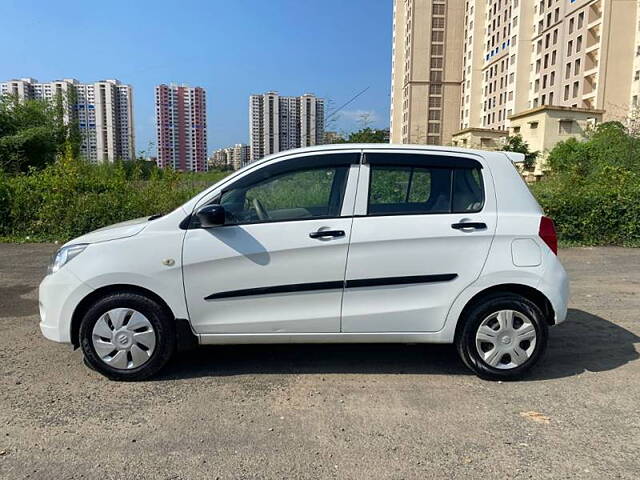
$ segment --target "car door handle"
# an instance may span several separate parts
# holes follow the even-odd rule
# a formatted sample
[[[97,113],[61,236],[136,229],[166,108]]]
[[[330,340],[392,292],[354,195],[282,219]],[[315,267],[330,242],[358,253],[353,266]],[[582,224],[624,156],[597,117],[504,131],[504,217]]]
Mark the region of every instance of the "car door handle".
[[[317,231],[309,233],[309,237],[312,238],[337,237],[341,237],[345,236],[345,232],[342,230],[320,230],[322,231]]]
[[[486,229],[487,227],[486,223],[480,222],[464,222],[460,223],[455,223],[450,226],[454,229]]]

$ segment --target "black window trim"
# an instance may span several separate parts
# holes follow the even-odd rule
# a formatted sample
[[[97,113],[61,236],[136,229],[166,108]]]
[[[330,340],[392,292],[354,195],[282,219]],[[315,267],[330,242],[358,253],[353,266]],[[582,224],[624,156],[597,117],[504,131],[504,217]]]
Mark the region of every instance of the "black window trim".
[[[201,206],[216,204],[220,202],[223,194],[231,189],[236,188],[239,183],[242,187],[242,181],[246,182],[247,178],[257,176],[257,172],[263,172],[265,181],[278,175],[297,172],[304,170],[312,170],[328,168],[338,169],[346,166],[346,175],[340,193],[340,200],[337,211],[342,212],[343,204],[352,165],[362,165],[362,152],[337,152],[328,154],[312,155],[301,157],[293,157],[259,168],[225,187],[218,195]],[[318,216],[290,219],[279,219],[225,224],[209,228],[219,228],[276,223],[352,218],[354,215],[323,215]],[[180,229],[193,229],[202,228],[198,223],[195,211],[180,223]],[[337,161],[338,156],[348,157],[352,156],[351,160]],[[264,171],[269,169],[276,172],[264,175]],[[248,184],[261,183],[255,180],[249,180]],[[330,200],[333,190],[330,194]]]
[[[456,172],[462,170],[471,170],[478,169],[481,173],[483,166],[479,161],[466,157],[417,153],[409,153],[377,151],[379,152],[363,152],[363,164],[370,164],[367,192],[366,214],[354,215],[354,218],[371,217],[404,216],[444,215],[459,214],[471,214],[483,212],[486,201],[486,194],[484,186],[484,178],[480,172],[480,176],[482,195],[481,206],[476,210],[457,211],[452,208],[454,199],[453,190]],[[411,168],[412,173],[414,168],[447,169],[451,171],[450,180],[450,207],[448,212],[408,212],[370,213],[370,198],[373,166],[386,167],[400,167]],[[373,154],[381,158],[373,158]]]

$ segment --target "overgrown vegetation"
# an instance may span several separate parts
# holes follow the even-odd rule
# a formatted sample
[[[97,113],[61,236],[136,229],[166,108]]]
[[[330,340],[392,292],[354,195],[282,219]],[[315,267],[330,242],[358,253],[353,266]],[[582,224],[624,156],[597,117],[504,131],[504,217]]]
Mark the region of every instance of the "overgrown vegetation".
[[[152,164],[142,161],[94,165],[78,159],[79,135],[72,118],[65,126],[63,119],[63,104],[61,99],[51,103],[35,101],[19,102],[14,98],[6,97],[0,100],[0,237],[20,241],[56,240],[63,241],[103,226],[137,217],[170,211],[203,189],[226,176],[229,172],[216,171],[198,174],[188,174],[159,169]],[[555,220],[561,242],[565,244],[640,246],[640,138],[620,123],[603,123],[593,130],[586,141],[570,139],[557,145],[549,154],[548,162],[551,172],[531,188],[548,215]],[[385,132],[366,127],[349,135],[348,142],[379,142],[384,140]],[[538,152],[531,152],[520,137],[510,137],[507,149],[524,153],[531,163]]]
[[[63,124],[62,101],[59,97],[55,102],[49,102],[38,100],[19,101],[17,97],[9,96],[0,97],[0,168],[10,174],[25,172],[31,168],[42,168],[49,164],[54,162],[57,157],[66,153],[74,154],[77,149],[78,138],[72,134],[72,128]]]
[[[147,170],[138,162],[94,165],[79,160],[63,159],[43,169],[11,176],[4,174],[0,175],[0,236],[16,240],[63,241],[107,225],[134,218],[171,211],[200,191],[224,177],[227,173],[215,171],[204,174],[187,174],[154,168]]]
[[[571,139],[557,144],[548,157],[550,173],[531,188],[547,214],[556,222],[560,240],[565,244],[640,246],[640,138],[633,135],[620,123],[608,122],[600,125],[593,130],[586,141]]]
[[[357,131],[352,132],[340,138],[334,139],[332,143],[388,143],[388,138],[389,134],[388,131],[380,129],[373,129],[369,127],[364,127]]]

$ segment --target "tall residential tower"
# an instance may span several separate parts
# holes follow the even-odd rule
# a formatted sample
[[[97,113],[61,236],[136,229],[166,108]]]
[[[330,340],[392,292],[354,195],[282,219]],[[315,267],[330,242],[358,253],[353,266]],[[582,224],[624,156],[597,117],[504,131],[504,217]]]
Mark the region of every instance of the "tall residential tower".
[[[206,101],[205,91],[200,87],[169,85],[163,85],[156,86],[155,93],[157,133],[158,166],[164,168],[168,167],[180,171],[207,171],[207,134]]]
[[[275,92],[268,92],[260,95],[251,95],[249,102],[249,118],[251,161],[257,160],[267,155],[290,149],[322,144],[324,137],[324,100],[316,97],[312,94],[306,94],[300,97],[284,97]]]
[[[106,80],[93,83],[81,83],[74,79],[67,79],[44,83],[31,78],[24,78],[0,83],[0,95],[8,94],[17,96],[21,99],[43,99],[51,101],[59,98],[65,107],[64,121],[76,120],[82,137],[81,154],[92,162],[112,162],[117,159],[132,161],[135,157],[135,149],[133,117],[132,86],[122,84],[117,80]]]
[[[464,0],[394,0],[393,43],[390,134],[392,143],[443,144],[460,127],[459,107],[462,77]]]
[[[640,94],[640,6],[638,2],[618,0],[394,0],[394,28],[391,123],[393,142],[450,144],[454,135],[473,130],[487,139],[510,132],[511,118],[542,107],[565,109],[563,132],[572,131],[567,122],[575,117],[588,120],[599,116],[605,120],[624,120]]]

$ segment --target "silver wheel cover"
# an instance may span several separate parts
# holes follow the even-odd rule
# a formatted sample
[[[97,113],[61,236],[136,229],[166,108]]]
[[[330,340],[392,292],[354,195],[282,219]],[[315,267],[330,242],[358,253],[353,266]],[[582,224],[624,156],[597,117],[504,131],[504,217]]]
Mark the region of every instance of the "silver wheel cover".
[[[520,312],[513,310],[501,310],[491,314],[482,321],[477,330],[475,339],[476,349],[482,360],[488,365],[494,368],[506,370],[515,368],[525,363],[533,354],[535,350],[537,336],[534,324],[527,316]]]
[[[98,320],[92,329],[92,344],[98,357],[107,365],[113,368],[124,370],[134,369],[144,364],[151,358],[156,346],[156,335],[151,323],[146,316],[135,310],[127,308],[117,308],[105,312]]]

